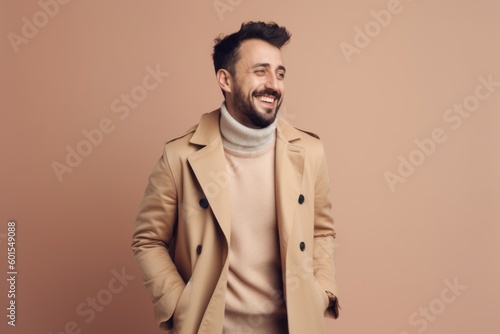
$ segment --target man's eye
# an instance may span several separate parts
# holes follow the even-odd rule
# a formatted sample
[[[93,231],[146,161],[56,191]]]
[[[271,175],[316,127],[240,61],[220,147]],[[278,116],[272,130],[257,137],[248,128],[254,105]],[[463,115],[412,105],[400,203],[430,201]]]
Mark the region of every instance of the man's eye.
[[[285,73],[283,72],[279,72],[278,71],[277,76],[279,79],[284,79],[285,77]]]
[[[261,69],[257,70],[256,69],[255,73],[261,75],[265,74],[265,70]]]

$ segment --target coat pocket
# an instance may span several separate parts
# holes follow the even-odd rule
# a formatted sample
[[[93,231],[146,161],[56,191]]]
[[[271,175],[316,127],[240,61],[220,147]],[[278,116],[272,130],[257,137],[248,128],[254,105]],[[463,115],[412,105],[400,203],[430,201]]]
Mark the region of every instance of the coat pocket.
[[[182,325],[182,324],[187,316],[188,307],[190,302],[192,287],[192,282],[193,281],[189,280],[184,289],[177,303],[176,308],[173,315],[173,320],[174,326],[178,331]]]
[[[314,280],[315,284],[319,295],[319,297],[322,303],[321,305],[323,306],[323,313],[328,308],[329,304],[329,298],[326,292],[321,286],[319,282],[315,279]]]

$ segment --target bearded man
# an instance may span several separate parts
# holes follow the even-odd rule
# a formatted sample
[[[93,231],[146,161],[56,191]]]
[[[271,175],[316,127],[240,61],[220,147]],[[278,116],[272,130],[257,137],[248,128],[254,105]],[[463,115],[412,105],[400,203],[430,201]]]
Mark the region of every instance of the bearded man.
[[[166,143],[163,154],[152,173],[138,214],[132,248],[146,287],[150,290],[159,328],[182,334],[197,333],[284,333],[305,334],[324,333],[324,316],[338,318],[337,284],[335,279],[334,250],[335,235],[329,197],[329,182],[324,149],[316,135],[296,129],[278,115],[284,96],[286,70],[281,49],[290,39],[289,31],[275,23],[249,22],[243,24],[238,32],[216,39],[213,56],[217,81],[225,99],[219,109],[203,115],[199,123],[182,136]]]

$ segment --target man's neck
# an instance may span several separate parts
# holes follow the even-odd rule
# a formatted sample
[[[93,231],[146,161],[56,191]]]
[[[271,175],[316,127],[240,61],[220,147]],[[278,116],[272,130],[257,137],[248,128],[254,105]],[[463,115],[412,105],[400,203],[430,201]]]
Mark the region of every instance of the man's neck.
[[[258,151],[269,143],[274,139],[277,122],[277,117],[274,122],[265,128],[257,129],[247,127],[236,120],[228,111],[224,102],[221,107],[221,112],[220,127],[224,146],[229,149],[239,151]]]

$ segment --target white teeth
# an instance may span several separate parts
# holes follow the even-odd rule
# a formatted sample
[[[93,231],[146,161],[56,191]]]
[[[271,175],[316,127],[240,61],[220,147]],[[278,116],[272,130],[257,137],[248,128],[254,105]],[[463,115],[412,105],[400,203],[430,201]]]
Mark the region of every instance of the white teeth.
[[[274,102],[274,98],[270,97],[263,96],[259,97],[260,100],[264,102],[272,103]]]

